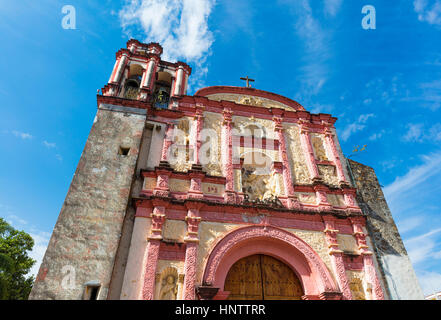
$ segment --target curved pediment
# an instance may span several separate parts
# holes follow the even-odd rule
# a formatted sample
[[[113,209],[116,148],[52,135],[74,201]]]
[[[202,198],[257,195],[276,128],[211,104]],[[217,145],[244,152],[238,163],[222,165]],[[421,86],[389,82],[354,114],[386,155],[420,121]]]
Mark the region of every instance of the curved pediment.
[[[253,88],[241,87],[214,86],[210,87],[204,88],[196,92],[195,96],[204,96],[210,100],[221,101],[221,100],[234,102],[238,104],[247,105],[258,107],[283,109],[289,111],[301,111],[306,110],[298,102],[282,96],[269,92]]]

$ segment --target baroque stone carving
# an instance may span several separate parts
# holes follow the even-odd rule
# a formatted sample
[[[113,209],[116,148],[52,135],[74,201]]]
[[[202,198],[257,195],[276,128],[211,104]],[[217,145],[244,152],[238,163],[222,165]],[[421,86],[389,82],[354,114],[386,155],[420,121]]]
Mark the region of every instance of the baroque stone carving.
[[[312,143],[314,150],[315,155],[317,160],[322,161],[329,161],[326,152],[324,145],[323,139],[320,137],[322,136],[316,135],[315,134],[311,136]]]
[[[294,176],[294,184],[310,184],[311,180],[301,144],[300,141],[299,131],[297,127],[293,125],[287,128],[286,131],[289,159],[291,163],[293,178]]]
[[[177,296],[178,288],[177,284],[178,280],[178,273],[176,269],[172,267],[167,267],[169,268],[164,269],[162,273],[161,274],[161,287],[159,295],[159,299],[162,300],[176,300]]]
[[[317,166],[320,176],[326,184],[337,187],[339,186],[339,181],[338,177],[336,173],[336,167],[332,165],[326,165],[318,164]]]
[[[313,271],[317,273],[325,291],[333,292],[337,290],[329,272],[323,262],[313,250],[304,242],[289,232],[271,227],[262,227],[253,226],[238,229],[232,232],[219,241],[213,250],[208,260],[204,276],[204,283],[214,283],[216,271],[220,264],[223,258],[229,251],[232,247],[244,240],[249,240],[253,238],[257,238],[266,237],[285,242],[293,246],[302,253]]]
[[[203,144],[208,142],[210,145],[206,155],[209,160],[209,163],[202,163],[203,169],[208,175],[215,176],[223,176],[221,157],[222,152],[221,149],[221,140],[222,142],[221,132],[223,117],[217,114],[205,112],[203,125],[206,130],[213,135],[208,137],[202,141]],[[212,142],[211,139],[217,140]]]
[[[210,100],[221,101],[221,100],[230,101],[240,104],[259,106],[269,108],[275,108],[287,110],[291,111],[295,111],[295,109],[291,107],[276,101],[260,97],[253,96],[240,94],[226,94],[220,93],[218,94],[214,94],[207,96]]]

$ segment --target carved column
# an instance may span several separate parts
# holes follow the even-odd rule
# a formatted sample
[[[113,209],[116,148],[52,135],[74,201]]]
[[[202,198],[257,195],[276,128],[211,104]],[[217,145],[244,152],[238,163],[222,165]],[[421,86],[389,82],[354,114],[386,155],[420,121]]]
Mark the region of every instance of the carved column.
[[[317,204],[319,207],[319,209],[325,211],[330,210],[332,209],[332,205],[328,202],[327,195],[328,188],[326,186],[322,185],[316,185],[315,184],[314,189],[316,193]]]
[[[337,235],[339,231],[335,229],[335,218],[331,216],[322,216],[325,224],[325,229],[324,231],[328,245],[329,251],[328,251],[331,258],[331,262],[336,273],[337,277],[337,281],[342,292],[344,300],[352,300],[352,295],[350,289],[343,258],[343,252],[339,248],[337,239]]]
[[[159,57],[155,56],[151,56],[153,57],[150,57],[145,71],[143,77],[141,84],[141,88],[144,88],[149,90],[151,92],[154,84],[155,76],[157,65],[159,62]]]
[[[155,187],[152,193],[156,196],[164,197],[168,197],[170,193],[169,184],[169,177],[170,177],[172,173],[172,169],[166,164],[168,163],[160,163],[160,166],[155,169],[155,172],[157,176],[157,182]]]
[[[283,170],[283,177],[286,196],[288,197],[288,208],[292,209],[299,207],[299,203],[295,195],[294,187],[292,177],[290,163],[289,163],[284,133],[284,129],[282,123],[282,118],[278,117],[273,117],[273,121],[275,122],[275,129],[279,142],[279,153],[282,160]]]
[[[118,65],[117,70],[113,76],[113,77],[110,82],[114,84],[119,84],[121,77],[121,76],[125,69],[128,61],[128,54],[127,52],[123,52]]]
[[[325,127],[325,134],[326,142],[328,146],[328,148],[331,152],[333,159],[335,166],[336,164],[337,175],[340,183],[343,184],[347,184],[346,177],[345,177],[340,157],[335,144],[334,138],[334,134],[329,127]]]
[[[360,213],[362,212],[358,205],[356,204],[355,197],[356,193],[355,189],[352,189],[344,188],[343,191],[345,203],[348,208],[350,212],[355,212]]]
[[[372,296],[373,300],[384,300],[384,296],[382,288],[376,271],[373,259],[373,253],[370,251],[366,241],[366,235],[363,230],[363,226],[366,224],[364,218],[358,217],[350,218],[360,254],[363,256],[364,272],[368,282],[372,287]]]
[[[234,182],[233,167],[233,155],[232,132],[232,113],[231,109],[225,108],[223,112],[224,118],[222,132],[223,130],[223,147],[222,154],[223,152],[224,174],[226,179],[225,202],[235,202]]]
[[[300,137],[302,149],[305,155],[306,160],[308,169],[309,169],[310,175],[313,181],[317,181],[316,180],[320,181],[321,180],[319,172],[316,163],[313,149],[309,133],[309,130],[306,124],[306,122],[301,122],[299,123],[300,127]]]
[[[188,198],[197,199],[203,199],[202,184],[202,179],[204,178],[205,174],[202,170],[201,166],[199,165],[193,165],[191,170],[190,170],[188,174],[191,180],[190,184],[190,188],[188,194]]]
[[[186,204],[188,211],[186,218],[187,226],[187,233],[184,241],[186,244],[186,248],[184,268],[185,277],[184,279],[183,300],[195,300],[195,284],[196,280],[197,258],[197,253],[199,241],[198,232],[199,224],[201,220],[199,213],[199,209],[201,208],[202,204],[197,202],[186,202]]]
[[[200,164],[200,154],[199,154],[202,142],[201,141],[201,131],[203,127],[203,113],[204,107],[202,106],[197,105],[196,108],[194,120],[195,120],[195,131],[193,145],[194,163],[196,164]]]
[[[167,204],[163,201],[153,200],[154,207],[153,212],[151,216],[152,220],[152,224],[150,236],[148,237],[147,254],[144,277],[144,283],[142,292],[142,296],[144,300],[153,300],[154,296],[155,286],[155,277],[158,258],[159,254],[160,240],[162,240],[162,228],[165,221],[165,208]]]
[[[169,155],[168,156],[169,149],[173,142],[173,140],[174,124],[170,123],[168,125],[167,123],[166,133],[164,138],[162,152],[161,157],[161,161],[168,161]]]

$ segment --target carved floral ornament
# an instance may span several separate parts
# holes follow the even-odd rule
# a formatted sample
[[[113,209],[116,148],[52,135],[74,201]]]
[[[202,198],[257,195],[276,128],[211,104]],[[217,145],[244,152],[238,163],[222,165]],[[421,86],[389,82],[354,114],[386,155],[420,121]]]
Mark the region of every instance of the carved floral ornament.
[[[290,111],[297,111],[292,107],[288,106],[277,101],[272,100],[256,96],[247,95],[239,94],[226,94],[222,93],[220,94],[214,94],[207,96],[210,100],[221,101],[221,100],[230,101],[240,104],[260,107],[271,108],[282,109]]]

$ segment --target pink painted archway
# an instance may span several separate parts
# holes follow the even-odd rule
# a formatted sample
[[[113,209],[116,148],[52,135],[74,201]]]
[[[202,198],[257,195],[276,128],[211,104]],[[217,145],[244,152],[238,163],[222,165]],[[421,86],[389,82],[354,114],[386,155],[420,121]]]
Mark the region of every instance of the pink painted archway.
[[[340,291],[322,260],[314,250],[302,240],[293,234],[281,229],[267,226],[251,226],[237,229],[228,234],[216,244],[207,261],[202,283],[218,288],[223,291],[226,277],[228,272],[233,264],[242,258],[256,254],[263,254],[272,256],[282,261],[292,268],[301,282],[304,290],[305,296],[318,296],[325,293],[334,293]]]

